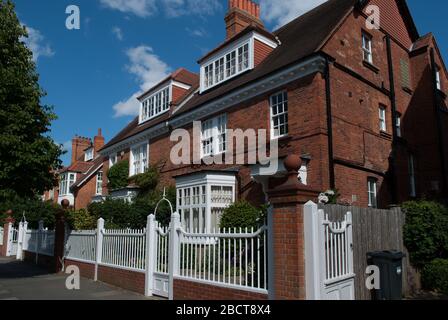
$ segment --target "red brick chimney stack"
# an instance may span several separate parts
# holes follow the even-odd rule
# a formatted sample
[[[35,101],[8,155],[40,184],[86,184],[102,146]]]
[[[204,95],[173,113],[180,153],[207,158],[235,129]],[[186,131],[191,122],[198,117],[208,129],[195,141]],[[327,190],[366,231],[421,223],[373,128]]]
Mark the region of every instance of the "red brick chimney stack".
[[[76,135],[72,140],[72,160],[71,164],[73,164],[79,160],[84,154],[84,150],[88,148],[92,144],[91,139],[83,137],[82,137]]]
[[[256,25],[264,29],[263,23],[260,18],[260,5],[251,0],[229,0],[229,10],[225,18],[227,35],[226,38],[227,40],[233,37],[239,33],[247,27],[251,25]]]
[[[95,155],[105,144],[105,140],[103,136],[102,135],[102,131],[99,127],[97,136],[94,137],[94,149]]]

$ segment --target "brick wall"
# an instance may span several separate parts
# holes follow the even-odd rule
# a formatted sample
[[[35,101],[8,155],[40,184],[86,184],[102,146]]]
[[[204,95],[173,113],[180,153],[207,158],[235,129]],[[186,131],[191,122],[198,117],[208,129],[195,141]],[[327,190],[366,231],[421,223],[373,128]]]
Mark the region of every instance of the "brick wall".
[[[94,174],[80,187],[77,190],[75,194],[75,209],[77,210],[85,208],[91,203],[92,199],[92,198],[96,193],[96,179],[97,175],[95,174]]]
[[[181,279],[174,279],[174,299],[177,300],[267,300],[268,298],[267,294],[258,293],[230,288],[189,281]]]
[[[145,287],[145,273],[141,272],[137,272],[128,270],[99,265],[98,268],[98,281],[110,284],[121,288],[139,293],[144,295]],[[95,271],[95,263],[91,263],[93,264],[66,259],[65,262],[65,267],[72,265],[77,266],[80,270],[81,276],[90,279],[94,279]]]

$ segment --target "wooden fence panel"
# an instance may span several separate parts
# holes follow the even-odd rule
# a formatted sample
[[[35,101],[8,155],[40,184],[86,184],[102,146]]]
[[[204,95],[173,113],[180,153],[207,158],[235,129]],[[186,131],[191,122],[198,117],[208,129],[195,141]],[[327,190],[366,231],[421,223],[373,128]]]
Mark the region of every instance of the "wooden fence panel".
[[[367,252],[383,250],[397,250],[405,253],[406,257],[403,261],[403,291],[405,295],[410,294],[412,290],[418,288],[418,276],[410,265],[408,253],[403,243],[403,226],[405,222],[405,216],[400,208],[394,208],[387,210],[353,207],[337,205],[320,205],[319,208],[324,210],[332,221],[338,220],[342,220],[346,212],[352,212],[353,222],[353,245],[355,281],[355,294],[357,300],[371,300],[371,293],[365,286],[367,262]]]

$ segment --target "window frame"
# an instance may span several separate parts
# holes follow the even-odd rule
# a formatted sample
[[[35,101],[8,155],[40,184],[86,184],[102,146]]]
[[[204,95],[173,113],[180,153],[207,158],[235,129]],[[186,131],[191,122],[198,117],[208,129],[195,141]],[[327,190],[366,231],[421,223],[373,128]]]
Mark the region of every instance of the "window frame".
[[[169,111],[171,106],[172,96],[172,84],[170,83],[156,91],[145,97],[140,103],[139,124],[146,122],[155,118]]]
[[[85,150],[84,159],[85,162],[93,160],[94,156],[94,151],[93,147],[88,148],[90,149]]]
[[[398,138],[402,138],[402,114],[398,112],[397,111],[395,119],[396,123],[395,125],[396,133],[396,134]]]
[[[129,177],[131,177],[140,174],[145,173],[149,166],[149,145],[148,141],[137,145],[135,145],[130,149],[129,166]],[[136,171],[136,161],[135,156],[136,152],[133,152],[138,149],[139,151],[139,169],[137,173]],[[141,156],[145,153],[141,151],[146,149],[146,158],[145,158]],[[143,167],[142,168],[143,159],[146,159],[146,167],[143,163]]]
[[[103,191],[102,193],[103,176],[103,172],[101,171],[99,171],[96,176],[96,187],[95,194],[98,195],[102,195]],[[98,178],[101,176],[101,179]],[[100,189],[100,193],[99,191]]]
[[[271,95],[269,98],[270,120],[270,131],[271,139],[278,139],[289,135],[289,115],[288,117],[289,109],[289,99],[287,90],[283,90]],[[282,134],[276,134],[275,126],[274,121],[275,123],[275,118],[279,118],[284,115],[286,115],[286,124],[280,124],[280,121],[278,126],[279,128],[283,125],[286,126],[286,133]],[[283,99],[281,103],[283,106],[283,111],[274,115],[273,111],[274,107],[278,107],[280,104],[277,99],[277,103],[273,104],[273,98],[281,96]],[[285,94],[286,96],[286,112],[285,109]]]
[[[201,62],[200,73],[201,78],[200,85],[200,93],[207,91],[245,72],[254,68],[254,41],[259,38],[253,34],[249,34],[249,36],[241,39],[225,50],[211,57],[202,63]],[[218,76],[219,81],[216,81],[216,63],[223,59],[224,65],[224,71],[222,80]],[[240,57],[239,55],[240,49],[243,49],[241,59],[245,57],[246,50],[243,50],[247,45],[247,66],[244,62],[246,60],[242,59],[240,65]]]
[[[118,163],[118,155],[119,154],[115,153],[109,156],[109,168],[111,168]]]
[[[378,206],[378,179],[373,177],[369,177],[367,180],[367,187],[368,203],[368,207],[373,208],[377,208]],[[371,188],[373,185],[373,191],[372,188]],[[373,199],[372,197],[373,194]]]
[[[378,111],[379,109],[379,126],[380,132],[387,132],[387,107],[384,105],[380,105]]]
[[[373,49],[372,51],[373,45],[373,36],[363,30],[362,33],[362,43],[363,61],[364,61],[370,64],[373,64]]]
[[[188,176],[179,177],[176,183],[176,207],[181,217],[182,227],[188,232],[196,229],[194,215],[194,210],[199,208],[199,216],[197,228],[202,232],[209,233],[215,231],[219,226],[220,216],[212,216],[222,214],[222,211],[236,201],[236,179],[235,175],[222,174],[218,173],[210,174],[205,174],[201,173]],[[216,197],[216,188],[227,189],[226,193],[221,192],[221,197]],[[186,224],[188,221],[188,227]]]
[[[202,121],[201,126],[201,137],[200,141],[201,155],[201,159],[207,157],[219,155],[227,152],[228,144],[227,138],[228,138],[227,132],[228,128],[227,124],[228,120],[227,113],[224,113],[217,116]],[[204,152],[204,145],[207,141],[207,146],[210,146],[210,152]],[[221,127],[222,123],[222,119],[224,119],[224,132],[222,132]],[[226,147],[221,148],[223,144]],[[224,139],[222,138],[224,135]]]
[[[436,89],[440,91],[442,90],[441,73],[440,74],[441,68],[438,66],[436,66],[435,69],[436,69],[435,74],[436,80],[435,78],[436,84]]]
[[[64,196],[73,195],[70,191],[70,187],[76,182],[76,173],[70,172],[65,172],[60,175],[59,180],[59,196]]]

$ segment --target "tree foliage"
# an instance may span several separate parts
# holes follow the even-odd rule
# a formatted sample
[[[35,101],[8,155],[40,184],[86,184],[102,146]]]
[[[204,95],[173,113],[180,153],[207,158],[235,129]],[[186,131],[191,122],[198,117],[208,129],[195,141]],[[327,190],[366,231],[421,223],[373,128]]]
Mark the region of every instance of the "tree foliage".
[[[403,209],[406,214],[406,223],[404,227],[404,242],[409,252],[412,263],[417,267],[421,268],[434,259],[439,258],[445,259],[448,258],[448,208],[439,203],[428,201],[411,201],[403,204]]]
[[[55,185],[56,181],[54,171],[61,166],[60,156],[63,150],[49,136],[51,122],[57,118],[51,106],[41,105],[41,99],[45,94],[38,82],[39,78],[36,70],[36,66],[32,59],[32,53],[25,45],[22,39],[28,36],[25,28],[20,24],[11,1],[0,0],[0,139],[0,191],[12,191],[19,195],[31,199],[34,194],[41,194]]]
[[[107,176],[108,180],[108,187],[109,191],[110,191],[122,188],[128,186],[129,166],[129,162],[127,161],[121,161],[119,162],[109,169]]]

